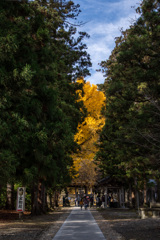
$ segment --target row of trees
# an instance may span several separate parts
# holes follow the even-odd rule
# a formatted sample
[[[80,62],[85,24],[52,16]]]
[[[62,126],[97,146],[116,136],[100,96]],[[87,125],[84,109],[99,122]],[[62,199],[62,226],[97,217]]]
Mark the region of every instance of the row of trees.
[[[100,63],[106,78],[103,88],[106,95],[105,125],[100,137],[100,147],[96,157],[104,175],[111,175],[122,180],[127,184],[134,184],[141,189],[145,186],[149,179],[159,180],[160,176],[160,66],[159,68],[160,60],[160,0],[143,0],[137,11],[140,15],[138,19],[129,29],[121,32],[121,36],[116,39],[116,45],[109,59]]]
[[[53,190],[63,187],[70,181],[71,175],[71,166],[74,165],[70,154],[76,150],[77,145],[74,141],[74,136],[77,130],[78,123],[82,121],[84,113],[82,101],[78,101],[79,97],[77,90],[82,88],[81,84],[75,82],[76,77],[89,75],[88,68],[91,65],[90,58],[86,51],[86,46],[83,42],[83,38],[89,36],[84,32],[77,33],[77,30],[73,23],[76,19],[80,11],[79,5],[75,5],[72,1],[60,0],[35,0],[33,1],[0,1],[0,8],[1,12],[0,17],[0,96],[0,175],[1,202],[7,183],[21,184],[27,186],[27,192],[31,194],[31,199],[32,213],[37,214],[41,211],[45,211],[44,196],[47,195],[41,192],[46,190],[52,195]]]
[[[2,203],[7,184],[27,185],[27,193],[31,193],[31,208],[33,215],[45,210],[46,190],[52,199],[53,191],[63,188],[68,185],[74,174],[78,172],[77,178],[74,179],[74,183],[89,186],[93,185],[96,178],[96,167],[93,160],[95,155],[104,177],[109,175],[114,176],[127,184],[134,185],[142,189],[151,177],[159,181],[160,157],[159,147],[160,117],[160,105],[159,101],[160,81],[159,59],[160,53],[159,41],[160,33],[160,0],[143,0],[141,5],[137,10],[140,15],[137,21],[116,40],[116,45],[109,59],[101,63],[102,71],[107,75],[103,88],[106,98],[102,92],[97,90],[97,86],[91,85],[79,77],[89,75],[88,68],[91,64],[89,56],[86,51],[86,46],[83,42],[83,37],[88,37],[87,33],[81,32],[77,33],[76,27],[73,23],[80,13],[79,6],[68,0],[35,0],[33,1],[8,1],[0,3],[1,12],[0,17],[0,118],[0,199]],[[106,100],[105,114],[102,118],[101,110]],[[99,146],[94,144],[99,142]],[[103,129],[99,138],[102,127]]]

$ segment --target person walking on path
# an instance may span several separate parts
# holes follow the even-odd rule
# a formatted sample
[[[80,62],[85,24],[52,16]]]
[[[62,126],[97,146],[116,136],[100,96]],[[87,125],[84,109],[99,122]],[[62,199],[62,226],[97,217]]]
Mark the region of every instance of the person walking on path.
[[[57,233],[52,240],[83,240],[81,239],[86,240],[90,239],[95,240],[106,240],[103,234],[92,215],[90,211],[90,210],[85,211],[81,211],[79,207],[74,207],[71,213],[61,227]]]
[[[82,211],[83,203],[82,199],[81,198],[79,205],[80,204],[81,209]]]
[[[78,203],[78,201],[76,197],[75,200],[75,207]]]
[[[90,209],[93,205],[93,196],[90,197],[90,203],[89,201],[90,205]]]
[[[87,198],[84,199],[84,204],[85,210],[87,210],[88,204],[89,203]]]

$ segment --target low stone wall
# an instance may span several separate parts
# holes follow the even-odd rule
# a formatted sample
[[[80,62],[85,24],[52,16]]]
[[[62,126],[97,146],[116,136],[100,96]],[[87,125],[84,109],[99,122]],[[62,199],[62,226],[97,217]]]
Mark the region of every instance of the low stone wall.
[[[143,219],[150,217],[155,218],[159,218],[160,216],[160,203],[150,203],[150,208],[140,208],[139,210],[139,214],[142,220]]]

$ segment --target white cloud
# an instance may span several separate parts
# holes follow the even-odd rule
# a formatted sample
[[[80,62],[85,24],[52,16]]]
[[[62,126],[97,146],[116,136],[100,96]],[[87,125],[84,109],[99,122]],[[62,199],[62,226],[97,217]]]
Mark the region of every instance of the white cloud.
[[[100,72],[95,72],[92,74],[93,75],[88,77],[87,76],[86,81],[88,81],[92,84],[96,84],[94,85],[99,84],[100,84],[104,82],[104,78],[102,73]]]
[[[117,37],[121,35],[120,30],[122,26],[124,30],[130,26],[130,21],[129,23],[127,16],[126,18],[122,18],[118,21],[113,24],[114,23],[95,23],[95,25],[91,25],[87,27],[87,31],[90,35],[90,39],[87,40],[88,52],[91,56],[92,63],[93,65],[93,69],[96,70],[100,62],[107,59],[111,53],[115,45],[115,37]]]
[[[99,63],[104,60],[108,59],[115,45],[115,37],[121,36],[120,29],[126,30],[125,29],[129,28],[133,21],[136,17],[136,13],[134,9],[131,8],[131,6],[138,6],[137,4],[141,2],[141,0],[119,0],[115,1],[107,0],[75,0],[75,2],[80,4],[82,9],[82,19],[83,21],[87,20],[88,22],[78,30],[82,31],[86,31],[91,37],[85,41],[88,47],[88,53],[90,54],[92,63],[92,68],[91,70],[92,76],[88,78],[91,83],[103,83],[104,79],[102,73],[94,72],[101,67],[97,63]]]
[[[88,33],[90,34],[91,38],[95,36],[108,35],[112,35],[112,36],[116,34],[120,35],[120,29],[123,27],[125,29],[129,27],[133,22],[133,18],[135,21],[135,13],[134,15],[133,13],[126,17],[122,17],[118,19],[112,23],[113,22],[108,23],[104,22],[96,22],[98,21],[90,22],[92,23],[86,25],[85,27]]]
[[[91,56],[93,65],[92,67],[94,68],[98,66],[96,65],[102,61],[102,60],[107,58],[107,56],[109,56],[111,51],[110,50],[105,43],[105,42],[100,39],[100,40],[94,43],[89,45],[88,50],[88,51]]]

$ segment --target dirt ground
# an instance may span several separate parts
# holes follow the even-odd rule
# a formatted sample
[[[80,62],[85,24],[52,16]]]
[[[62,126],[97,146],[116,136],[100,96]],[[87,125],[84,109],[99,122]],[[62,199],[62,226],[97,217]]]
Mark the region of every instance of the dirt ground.
[[[104,235],[107,240],[156,240],[160,239],[160,218],[156,219],[149,218],[145,219],[140,219],[135,211],[126,209],[101,209],[97,211],[95,208],[90,208],[93,215]],[[57,210],[48,214],[39,216],[31,217],[28,212],[25,212],[23,219],[19,219],[19,215],[14,211],[0,211],[0,240],[52,240],[54,236],[70,213],[72,209],[71,207],[65,207]]]
[[[133,210],[125,209],[107,208],[109,209],[101,209],[98,211],[100,215],[97,215],[97,211],[93,210],[92,209],[92,213],[99,226],[107,240],[159,240],[160,238],[160,218],[153,219],[155,218],[140,219],[138,215],[138,212]]]
[[[55,210],[55,211],[45,215],[43,215],[31,217],[29,212],[25,212],[23,218],[19,220],[19,214],[14,211],[0,211],[0,240],[52,240],[53,237],[59,229],[71,211],[71,208],[63,208]]]

